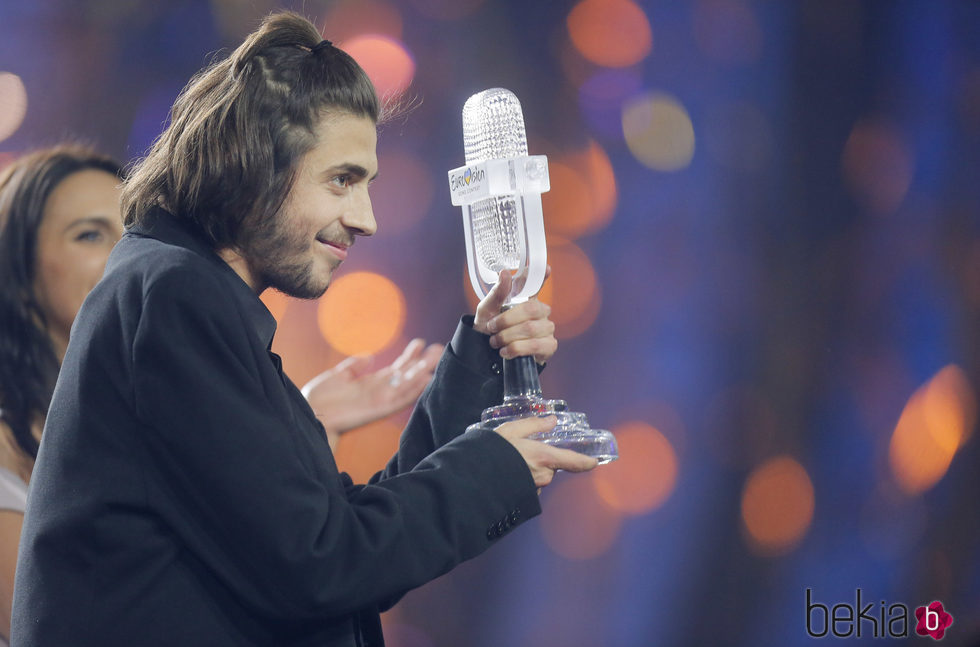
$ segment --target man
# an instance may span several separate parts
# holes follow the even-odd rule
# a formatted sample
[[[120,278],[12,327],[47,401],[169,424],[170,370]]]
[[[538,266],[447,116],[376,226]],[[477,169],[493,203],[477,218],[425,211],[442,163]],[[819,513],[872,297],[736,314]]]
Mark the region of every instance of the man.
[[[21,647],[60,645],[192,646],[257,645],[382,645],[379,613],[405,593],[485,550],[501,535],[540,511],[536,490],[550,481],[555,469],[578,471],[594,468],[595,460],[525,438],[555,422],[536,418],[463,435],[483,408],[500,400],[502,385],[488,366],[500,356],[533,355],[543,363],[557,348],[546,306],[533,301],[499,313],[511,283],[507,276],[480,305],[472,322],[464,318],[403,434],[398,453],[369,485],[356,486],[337,469],[316,415],[269,351],[276,324],[257,296],[270,286],[297,297],[318,298],[357,238],[376,231],[367,186],[378,170],[375,151],[379,101],[367,77],[351,58],[321,38],[311,23],[293,14],[274,14],[229,57],[196,77],[176,102],[168,129],[134,173],[123,197],[128,232],[113,251],[105,275],[80,312],[55,392],[29,496],[14,599],[13,641]]]

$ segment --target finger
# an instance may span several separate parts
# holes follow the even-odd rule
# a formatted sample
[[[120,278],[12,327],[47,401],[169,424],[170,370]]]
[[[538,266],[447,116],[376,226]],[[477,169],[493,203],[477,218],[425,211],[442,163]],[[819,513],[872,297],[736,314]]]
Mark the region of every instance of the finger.
[[[588,471],[594,468],[599,464],[596,458],[585,455],[572,450],[548,445],[550,464],[555,470],[560,469],[571,472],[581,472]]]
[[[550,306],[536,299],[529,299],[529,300],[492,317],[488,323],[488,327],[494,334],[520,324],[526,321],[537,319],[546,319],[550,316],[551,310]]]
[[[426,375],[426,371],[427,365],[425,360],[420,359],[411,364],[403,373],[403,377],[405,381],[412,381],[418,376]]]
[[[553,337],[540,338],[520,340],[512,343],[499,349],[500,356],[505,359],[511,359],[515,357],[530,356],[534,356],[538,363],[545,363],[557,350],[557,340]]]
[[[499,273],[497,283],[478,305],[476,311],[474,326],[477,330],[486,334],[493,332],[486,328],[486,323],[498,314],[509,296],[512,285],[512,278],[510,272],[503,270]]]
[[[553,415],[541,417],[529,417],[505,423],[496,429],[496,432],[508,439],[525,438],[534,434],[548,431],[554,428],[557,423],[557,418]]]
[[[442,354],[444,350],[444,346],[439,344],[431,344],[423,351],[422,356],[426,361],[433,370],[441,358]]]
[[[550,319],[534,319],[505,329],[491,336],[489,342],[492,348],[500,348],[521,340],[552,337],[555,330],[555,325]]]
[[[414,338],[408,343],[403,351],[394,361],[391,366],[395,370],[401,370],[415,360],[422,351],[425,346],[424,340],[420,338]]]
[[[373,371],[374,363],[374,355],[361,355],[348,358],[340,363],[338,367],[342,365],[345,367],[341,369],[356,378],[360,378],[369,374]]]

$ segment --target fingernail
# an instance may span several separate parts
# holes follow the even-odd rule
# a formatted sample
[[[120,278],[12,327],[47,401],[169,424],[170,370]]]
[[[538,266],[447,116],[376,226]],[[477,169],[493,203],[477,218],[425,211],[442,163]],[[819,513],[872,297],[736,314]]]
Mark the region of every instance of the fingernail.
[[[487,326],[488,330],[494,333],[498,332],[497,328],[498,324],[496,317],[488,321]]]
[[[499,348],[500,344],[499,339],[496,335],[490,337],[489,342],[490,346],[495,349]]]
[[[499,353],[502,358],[508,359],[510,358],[512,354],[509,349],[505,348],[500,349]]]

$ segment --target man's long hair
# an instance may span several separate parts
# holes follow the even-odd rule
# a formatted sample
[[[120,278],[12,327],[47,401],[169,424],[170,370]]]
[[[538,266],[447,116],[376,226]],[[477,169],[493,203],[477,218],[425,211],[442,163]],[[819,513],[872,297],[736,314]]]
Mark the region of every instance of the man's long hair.
[[[346,52],[321,41],[321,35],[310,21],[290,11],[270,15],[229,57],[202,70],[186,86],[172,108],[168,127],[157,139],[146,156],[134,166],[123,193],[122,206],[126,227],[138,222],[151,207],[160,206],[199,231],[215,249],[238,248],[250,231],[260,228],[278,213],[293,183],[298,160],[316,144],[315,127],[330,110],[367,117],[378,123],[381,107],[374,86],[359,65]]]
[[[45,205],[57,186],[69,176],[84,170],[101,170],[122,178],[122,170],[117,162],[80,145],[69,144],[41,150],[20,157],[0,173],[0,417],[10,428],[16,445],[27,458],[36,458],[38,443],[31,430],[32,423],[44,421],[59,370],[59,363],[48,332],[48,324],[34,289],[37,272],[38,232],[43,221]]]

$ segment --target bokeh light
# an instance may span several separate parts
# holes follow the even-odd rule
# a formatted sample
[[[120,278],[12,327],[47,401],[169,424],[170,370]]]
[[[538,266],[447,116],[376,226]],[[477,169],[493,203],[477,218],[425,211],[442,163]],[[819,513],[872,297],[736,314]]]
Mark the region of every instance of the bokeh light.
[[[383,98],[390,98],[401,94],[412,82],[415,72],[415,63],[413,57],[400,41],[383,35],[370,34],[355,37],[348,41],[343,42],[339,46],[358,62],[373,82],[378,93]]]
[[[273,316],[278,322],[282,321],[286,312],[290,298],[278,290],[268,289],[261,294],[260,299]]]
[[[751,6],[739,0],[698,0],[694,10],[694,36],[699,49],[711,60],[724,66],[750,63],[759,59],[763,46],[763,37],[761,28]]]
[[[585,560],[599,557],[609,549],[619,534],[622,522],[622,515],[601,500],[596,486],[593,482],[595,472],[562,476],[546,489],[547,499],[542,503],[543,512],[539,523],[545,543],[556,553],[569,560]]]
[[[613,428],[619,451],[620,459],[595,471],[594,483],[602,500],[616,510],[626,514],[637,515],[649,512],[661,506],[674,490],[678,476],[678,461],[674,448],[666,437],[657,429],[643,422],[631,421]]]
[[[400,334],[404,324],[406,313],[405,299],[400,289],[386,277],[372,272],[357,272],[336,278],[319,302],[317,316],[319,328],[325,340],[338,351],[349,356],[375,353],[388,346]]]
[[[857,123],[847,140],[842,157],[842,165],[845,182],[861,205],[873,215],[886,215],[895,211],[905,198],[911,184],[914,172],[914,157],[898,129],[883,120],[870,120]]]
[[[335,459],[340,470],[349,474],[355,483],[363,483],[384,467],[390,458],[397,452],[402,426],[390,418],[374,422],[341,435],[336,448]]]
[[[913,394],[904,408],[891,438],[889,448],[889,464],[897,484],[906,494],[918,494],[932,487],[945,475],[954,456],[974,424],[976,413],[976,401],[969,383],[963,371],[955,366],[951,365],[944,368]]]
[[[403,26],[402,16],[397,7],[381,0],[342,0],[333,5],[323,18],[321,31],[324,37],[333,41],[346,41],[365,34],[374,34],[388,37],[397,40],[402,38]]]
[[[546,229],[549,236],[556,234],[566,238],[574,238],[595,232],[606,226],[612,218],[617,204],[617,189],[615,176],[608,154],[592,140],[586,150],[570,154],[554,156],[549,161],[550,191],[542,195]]]
[[[27,112],[28,101],[26,89],[20,77],[10,72],[0,72],[0,142],[14,134],[23,122]]]
[[[742,495],[742,518],[753,548],[764,554],[781,554],[793,548],[803,537],[811,524],[815,505],[813,487],[807,471],[793,458],[784,455],[773,458],[756,468],[747,479]]]
[[[552,270],[550,277],[546,280],[537,298],[553,307],[550,317],[556,325],[555,337],[559,339],[566,339],[577,336],[586,330],[594,323],[601,306],[601,291],[593,266],[587,255],[576,244],[558,237],[550,237],[548,243],[548,261]]]
[[[607,67],[623,67],[636,64],[650,54],[653,42],[652,32],[648,18],[641,8],[629,0],[582,0],[571,11],[566,20],[569,36],[577,51],[590,62]]]
[[[692,122],[685,107],[672,96],[661,93],[646,93],[630,99],[624,106],[622,117],[623,133],[628,147],[635,158],[647,167],[659,171],[676,171],[687,167],[693,158],[695,147],[695,135]]]
[[[385,235],[407,231],[418,225],[428,213],[433,201],[434,189],[433,178],[434,174],[420,158],[406,151],[386,151],[379,156],[379,177],[372,185],[371,194],[374,211],[381,232]]]
[[[317,311],[318,305],[317,301],[294,299],[286,297],[280,302],[275,296],[265,297],[271,292],[267,290],[263,295],[266,304],[277,318],[277,329],[271,350],[281,356],[284,372],[295,383],[300,386],[342,360],[345,356],[329,345],[323,337],[317,325]]]

